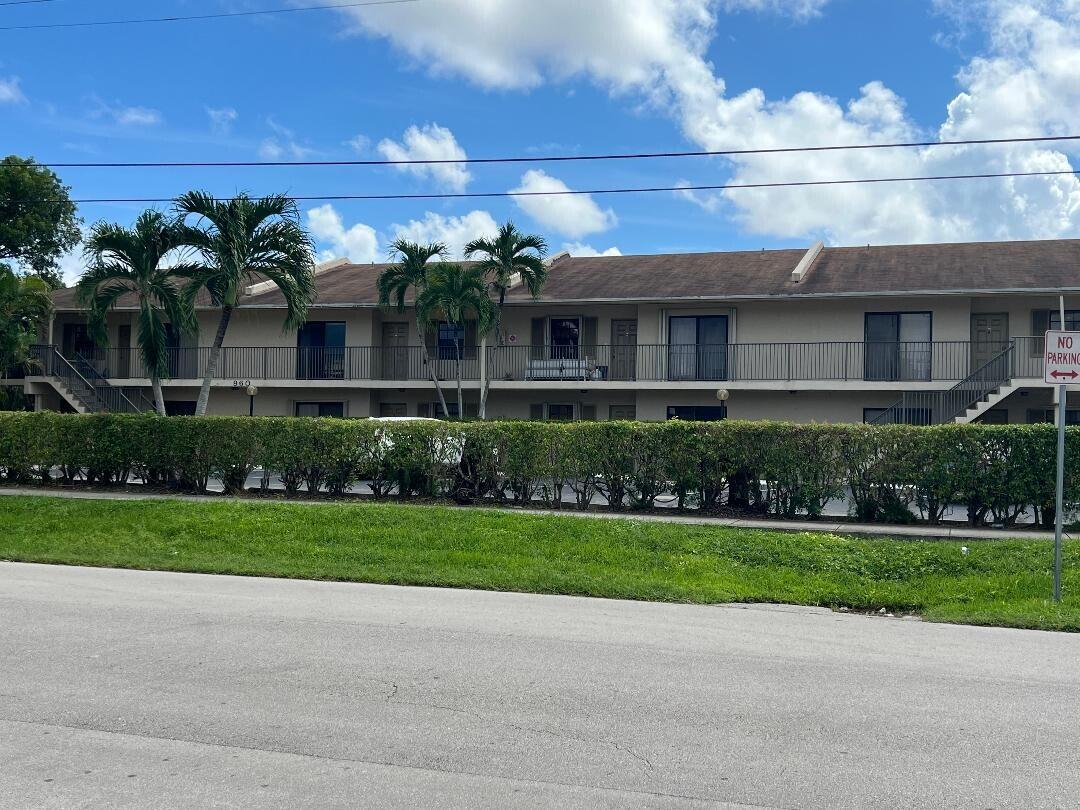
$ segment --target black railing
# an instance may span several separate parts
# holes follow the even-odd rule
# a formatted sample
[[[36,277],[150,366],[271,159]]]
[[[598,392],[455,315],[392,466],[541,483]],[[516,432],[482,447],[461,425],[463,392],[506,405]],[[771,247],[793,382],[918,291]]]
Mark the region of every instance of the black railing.
[[[951,422],[1015,376],[1014,347],[1011,343],[1007,348],[996,355],[951,388],[943,391],[905,391],[899,399],[871,422],[875,424],[913,424],[917,425],[940,424]]]
[[[142,411],[121,388],[114,387],[95,366],[93,361],[79,354],[71,358],[66,357],[54,346],[39,346],[31,347],[34,370],[28,374],[40,374],[61,381],[73,397],[87,410],[93,412],[136,413]]]
[[[777,343],[594,345],[508,345],[487,347],[487,377],[497,381],[714,381],[769,382],[806,381],[947,382],[964,381],[987,357],[982,345],[964,341],[885,342],[842,341]],[[452,350],[413,346],[391,347],[223,347],[214,376],[216,380],[371,380],[421,381],[430,379],[433,370],[439,379],[456,380],[458,363]],[[137,351],[128,348],[85,351],[82,359],[101,379],[148,379]],[[170,380],[200,380],[209,361],[210,347],[168,349]],[[1016,351],[1012,353],[1013,376],[1041,377],[1041,338],[1016,338]],[[477,380],[480,376],[480,348],[465,347],[461,363],[462,379]]]

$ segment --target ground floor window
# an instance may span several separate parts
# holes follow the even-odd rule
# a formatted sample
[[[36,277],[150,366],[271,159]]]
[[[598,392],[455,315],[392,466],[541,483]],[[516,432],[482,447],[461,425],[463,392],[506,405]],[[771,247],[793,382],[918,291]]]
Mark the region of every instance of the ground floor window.
[[[530,419],[534,420],[555,421],[573,421],[577,416],[574,403],[539,403],[530,405]],[[593,405],[593,414],[591,418],[595,418],[595,408]]]
[[[611,405],[609,408],[609,420],[635,421],[636,417],[636,405]]]
[[[295,405],[295,415],[299,417],[329,417],[344,418],[344,402],[297,402]]]
[[[166,415],[171,416],[195,416],[197,402],[194,400],[166,400],[164,404]]]
[[[984,424],[996,424],[1000,425],[1009,423],[1009,414],[1008,409],[1000,408],[998,409],[992,409],[988,410],[978,418],[978,422]]]
[[[407,407],[406,403],[380,403],[379,412],[379,417],[403,417],[407,416]]]
[[[1053,424],[1056,420],[1056,407],[1045,408],[1027,409],[1027,420],[1028,424],[1049,423]],[[1066,425],[1076,425],[1080,424],[1080,410],[1076,409],[1066,409]]]
[[[418,416],[427,418],[432,415],[436,418],[441,419],[446,418],[444,414],[442,406],[440,402],[436,401],[431,403],[423,402],[418,404],[417,413]],[[479,410],[478,403],[470,402],[465,402],[465,414],[466,418],[474,418],[478,416]],[[457,401],[453,399],[448,399],[447,403],[447,407],[449,414],[449,418],[454,419],[458,418],[459,414],[459,409]]]
[[[678,419],[684,421],[719,421],[727,418],[727,408],[725,404],[705,406],[667,406],[667,420]]]

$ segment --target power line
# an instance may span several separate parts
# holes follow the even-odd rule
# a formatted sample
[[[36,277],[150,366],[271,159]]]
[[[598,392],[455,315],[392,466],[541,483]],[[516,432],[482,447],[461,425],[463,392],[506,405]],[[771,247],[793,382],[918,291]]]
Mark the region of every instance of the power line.
[[[830,186],[845,185],[940,181],[1080,175],[1080,170],[1056,170],[1050,171],[1013,172],[873,178],[742,183],[615,188],[548,191],[515,191],[442,193],[313,195],[289,195],[293,200],[305,202],[326,201],[370,201],[526,197],[678,192],[710,191]],[[173,202],[173,197],[133,197],[129,198],[79,198],[70,201],[79,204],[124,203],[152,204]],[[50,198],[23,202],[50,202]],[[224,202],[236,198],[218,197]]]
[[[177,161],[125,162],[54,162],[37,164],[51,168],[128,168],[303,167],[390,166],[465,164],[495,164],[625,160],[700,157],[717,157],[858,150],[1031,143],[1071,141],[1080,141],[1080,135],[1026,137],[904,142],[715,150],[588,154],[584,155],[491,157],[487,158],[374,160],[276,161]]]
[[[419,2],[419,0],[365,0],[361,2],[354,2],[233,12],[225,12],[195,15],[76,22],[31,24],[0,26],[0,31],[75,28],[201,20],[265,15],[371,6],[390,5]],[[43,2],[52,0],[20,0],[20,2]]]
[[[30,4],[52,2],[56,0],[4,0],[0,2],[0,6],[8,6]]]

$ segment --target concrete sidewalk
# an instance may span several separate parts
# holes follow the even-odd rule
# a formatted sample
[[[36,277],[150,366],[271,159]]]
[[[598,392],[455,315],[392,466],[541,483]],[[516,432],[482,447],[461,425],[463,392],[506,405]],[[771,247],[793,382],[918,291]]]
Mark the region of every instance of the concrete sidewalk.
[[[827,518],[817,521],[711,517],[683,513],[670,515],[659,513],[609,512],[538,509],[513,509],[491,505],[465,507],[445,504],[451,508],[466,509],[482,508],[509,514],[534,514],[616,520],[628,520],[794,532],[812,532],[912,540],[1004,540],[1009,539],[1054,540],[1053,532],[1021,529],[999,529],[958,525],[910,525],[839,522]],[[316,507],[330,503],[356,503],[356,501],[304,500],[266,500],[218,495],[190,495],[134,492],[130,490],[120,491],[0,486],[0,496],[24,495],[93,500],[167,500],[187,502],[217,502],[228,501],[252,503],[285,502]],[[417,506],[435,508],[428,504],[411,504]],[[1073,539],[1067,531],[1064,538]]]

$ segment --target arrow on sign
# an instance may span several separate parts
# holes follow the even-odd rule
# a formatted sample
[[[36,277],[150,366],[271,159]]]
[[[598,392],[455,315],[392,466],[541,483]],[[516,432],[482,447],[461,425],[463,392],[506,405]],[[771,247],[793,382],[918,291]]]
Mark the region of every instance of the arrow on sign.
[[[1077,371],[1062,372],[1055,370],[1051,372],[1051,376],[1056,379],[1065,378],[1075,379],[1078,375]]]

